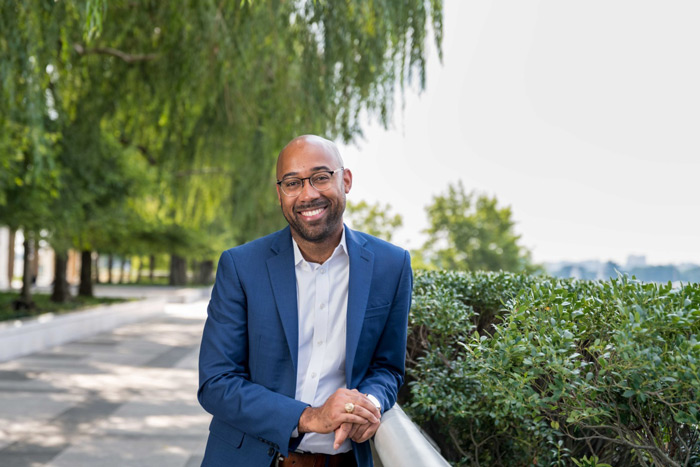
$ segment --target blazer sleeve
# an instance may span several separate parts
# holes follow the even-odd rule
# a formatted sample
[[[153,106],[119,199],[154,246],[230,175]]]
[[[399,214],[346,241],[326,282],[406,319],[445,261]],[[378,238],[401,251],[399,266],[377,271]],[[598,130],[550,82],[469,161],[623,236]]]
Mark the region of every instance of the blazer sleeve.
[[[396,401],[398,391],[404,380],[408,317],[411,301],[413,278],[409,254],[406,250],[398,284],[390,310],[389,315],[374,353],[368,370],[358,387],[359,392],[371,394],[379,400],[382,413],[392,407]]]
[[[291,435],[303,411],[309,405],[251,382],[248,364],[248,334],[247,301],[231,251],[225,251],[220,258],[214,286],[203,333],[199,359],[199,382],[198,399],[203,408],[217,418],[250,435],[254,436],[272,446],[286,456]]]

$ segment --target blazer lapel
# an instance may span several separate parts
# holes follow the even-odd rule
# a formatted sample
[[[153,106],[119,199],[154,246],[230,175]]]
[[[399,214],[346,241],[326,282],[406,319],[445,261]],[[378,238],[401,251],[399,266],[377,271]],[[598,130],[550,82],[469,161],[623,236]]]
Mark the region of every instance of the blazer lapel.
[[[271,248],[275,255],[270,257],[266,262],[273,293],[284,331],[294,367],[296,373],[298,360],[298,321],[296,279],[294,264],[294,254],[289,227],[281,231]]]
[[[353,370],[353,365],[363,323],[365,311],[368,301],[373,269],[374,254],[363,246],[367,241],[346,227],[346,241],[349,257],[349,269],[348,302],[346,324],[347,328],[346,337],[346,384],[350,389]]]

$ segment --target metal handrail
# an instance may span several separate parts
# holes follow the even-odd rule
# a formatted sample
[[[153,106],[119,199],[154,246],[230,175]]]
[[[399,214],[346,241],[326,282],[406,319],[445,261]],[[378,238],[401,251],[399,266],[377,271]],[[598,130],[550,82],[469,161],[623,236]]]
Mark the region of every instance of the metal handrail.
[[[375,464],[385,467],[412,466],[451,466],[405,413],[397,403],[393,408],[383,414],[380,426],[374,438]]]

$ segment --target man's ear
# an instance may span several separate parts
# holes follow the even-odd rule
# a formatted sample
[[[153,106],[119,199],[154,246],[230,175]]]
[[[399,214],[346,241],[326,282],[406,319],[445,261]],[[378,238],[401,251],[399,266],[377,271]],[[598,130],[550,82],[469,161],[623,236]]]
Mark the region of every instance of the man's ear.
[[[350,169],[344,169],[343,172],[343,177],[345,193],[349,193],[352,186],[352,173]]]
[[[276,185],[276,188],[279,205],[282,206],[281,196],[282,196],[281,192],[279,191],[281,190],[279,185]]]

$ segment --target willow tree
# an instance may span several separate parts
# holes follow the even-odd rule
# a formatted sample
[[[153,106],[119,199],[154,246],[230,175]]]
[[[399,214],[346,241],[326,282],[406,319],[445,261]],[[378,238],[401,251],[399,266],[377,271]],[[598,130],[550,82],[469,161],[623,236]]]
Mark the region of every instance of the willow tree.
[[[274,166],[278,150],[291,138],[304,132],[349,140],[360,132],[362,115],[374,115],[387,124],[396,89],[414,76],[423,87],[425,79],[425,43],[431,29],[440,47],[442,1],[325,2],[312,0],[297,2],[135,2],[109,0],[89,3],[87,11],[62,2],[47,3],[38,8],[22,4],[2,13],[7,37],[27,25],[12,19],[23,15],[39,25],[34,40],[55,51],[43,58],[35,74],[46,82],[42,118],[54,111],[63,153],[59,161],[72,183],[81,185],[78,199],[70,209],[77,209],[76,237],[90,249],[105,237],[104,222],[115,210],[115,203],[100,202],[93,192],[103,189],[101,167],[122,167],[112,159],[137,154],[144,165],[142,173],[152,189],[126,205],[147,225],[131,227],[121,238],[125,245],[135,244],[134,237],[152,239],[151,248],[174,255],[211,259],[222,247],[247,241],[280,225],[274,194]],[[132,191],[118,189],[114,196],[133,200]],[[128,186],[129,171],[120,170],[117,179]],[[76,173],[93,175],[94,181],[72,176]],[[49,39],[43,31],[58,31]]]
[[[19,308],[32,308],[31,287],[33,280],[29,263],[32,256],[32,247],[51,217],[50,205],[57,196],[57,180],[60,169],[55,160],[60,135],[55,129],[53,104],[48,93],[51,86],[50,77],[46,70],[49,59],[55,55],[55,46],[51,43],[58,40],[59,28],[45,26],[52,23],[51,13],[42,7],[33,11],[10,4],[0,8],[0,75],[1,86],[0,91],[0,224],[8,225],[12,230],[22,229],[24,234],[24,258],[23,283],[20,297],[14,305]]]

